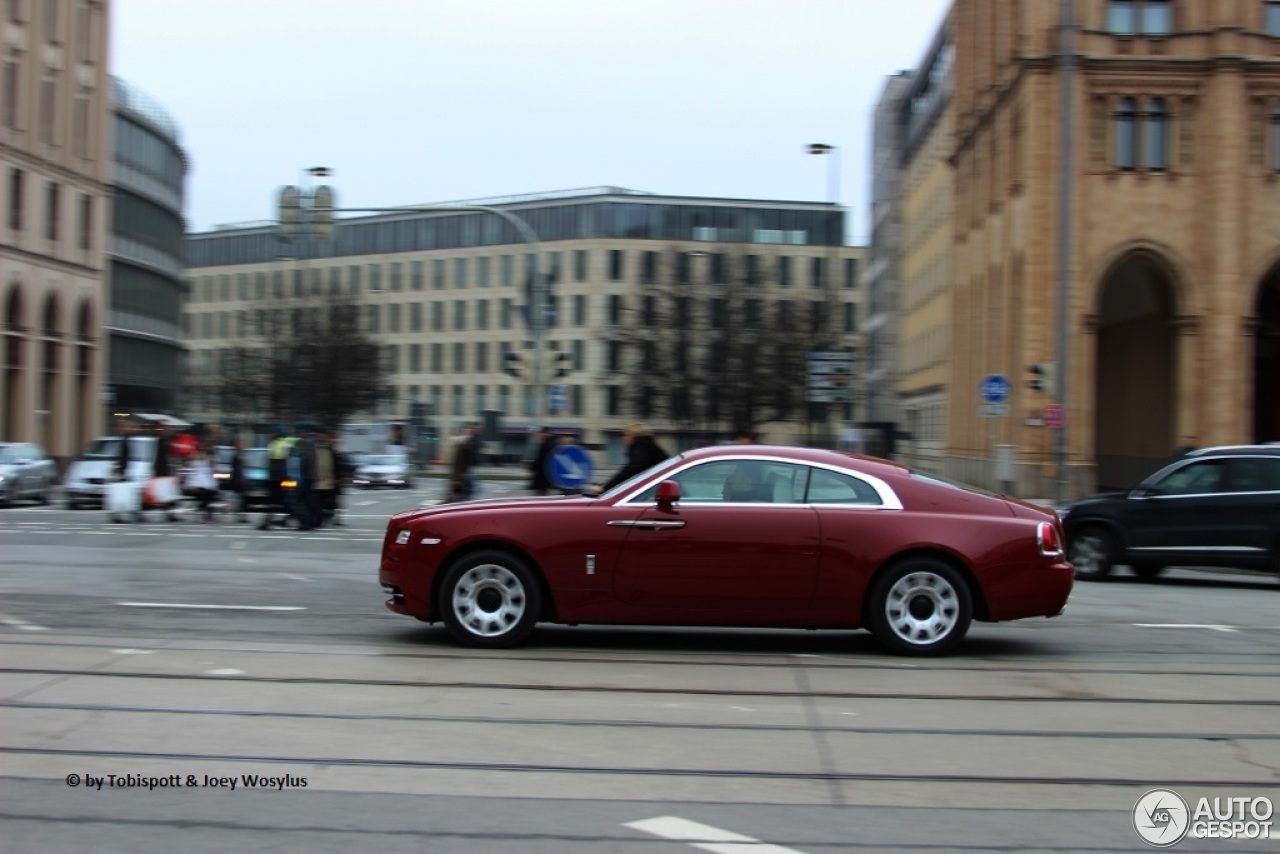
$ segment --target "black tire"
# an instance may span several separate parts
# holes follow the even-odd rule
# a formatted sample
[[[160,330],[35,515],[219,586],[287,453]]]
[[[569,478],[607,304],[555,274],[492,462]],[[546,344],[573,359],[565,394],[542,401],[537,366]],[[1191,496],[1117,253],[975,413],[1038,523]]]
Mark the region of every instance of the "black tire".
[[[1138,577],[1145,580],[1152,580],[1162,574],[1166,567],[1164,565],[1152,563],[1136,563],[1130,566],[1134,574]]]
[[[870,592],[868,626],[879,642],[895,654],[922,656],[940,655],[952,649],[965,637],[972,620],[972,592],[962,574],[945,563],[931,558],[914,558],[892,567],[877,579]]]
[[[468,647],[503,648],[517,645],[529,635],[537,622],[541,609],[541,589],[536,576],[523,560],[508,552],[500,550],[482,550],[466,555],[453,563],[446,572],[439,591],[438,612],[444,625],[456,642]]]
[[[1075,569],[1075,578],[1086,580],[1103,580],[1109,576],[1114,566],[1115,556],[1115,548],[1114,537],[1105,528],[1095,525],[1087,525],[1069,537],[1067,556]]]

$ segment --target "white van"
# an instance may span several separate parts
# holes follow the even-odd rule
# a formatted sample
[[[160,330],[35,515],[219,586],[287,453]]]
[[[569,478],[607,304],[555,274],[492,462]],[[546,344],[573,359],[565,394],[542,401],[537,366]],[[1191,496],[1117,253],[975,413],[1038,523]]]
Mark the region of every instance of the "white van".
[[[123,437],[112,436],[95,439],[72,461],[64,479],[64,491],[66,506],[71,509],[87,506],[102,507],[106,483],[119,479],[118,464]],[[126,476],[128,480],[142,482],[153,475],[157,438],[153,436],[129,436],[129,461]]]

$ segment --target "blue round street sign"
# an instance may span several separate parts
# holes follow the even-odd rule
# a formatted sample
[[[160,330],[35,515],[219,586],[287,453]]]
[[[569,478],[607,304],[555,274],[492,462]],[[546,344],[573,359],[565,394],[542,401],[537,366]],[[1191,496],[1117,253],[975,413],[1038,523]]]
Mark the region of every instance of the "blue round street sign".
[[[576,489],[586,484],[591,476],[593,467],[590,455],[581,446],[569,444],[558,447],[548,456],[546,464],[546,473],[553,486],[564,489]]]
[[[1001,403],[1007,401],[1011,388],[1008,378],[1002,375],[994,374],[984,377],[979,386],[980,395],[985,403]]]

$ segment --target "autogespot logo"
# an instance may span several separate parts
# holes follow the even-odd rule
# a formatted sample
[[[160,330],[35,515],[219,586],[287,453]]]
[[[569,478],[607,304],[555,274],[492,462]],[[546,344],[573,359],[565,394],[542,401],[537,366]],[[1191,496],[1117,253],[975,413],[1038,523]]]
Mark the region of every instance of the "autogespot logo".
[[[1135,804],[1133,812],[1133,826],[1144,842],[1155,847],[1169,847],[1181,841],[1187,833],[1190,823],[1190,813],[1185,799],[1169,789],[1154,789],[1144,794]]]

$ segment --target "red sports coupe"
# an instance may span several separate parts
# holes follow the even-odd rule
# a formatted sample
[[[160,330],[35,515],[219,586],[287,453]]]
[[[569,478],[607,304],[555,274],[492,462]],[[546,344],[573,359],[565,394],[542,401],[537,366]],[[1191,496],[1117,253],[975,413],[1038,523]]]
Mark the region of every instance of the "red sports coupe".
[[[458,643],[482,647],[508,647],[524,640],[537,623],[869,629],[888,649],[901,654],[940,654],[960,643],[973,619],[992,622],[1061,614],[1073,586],[1073,569],[1064,556],[1061,524],[1052,510],[926,477],[886,460],[816,449],[737,445],[693,450],[671,458],[598,497],[511,498],[456,503],[394,515],[389,522],[381,554],[380,577],[389,610],[430,622],[441,620]]]

